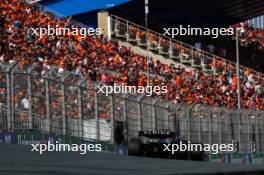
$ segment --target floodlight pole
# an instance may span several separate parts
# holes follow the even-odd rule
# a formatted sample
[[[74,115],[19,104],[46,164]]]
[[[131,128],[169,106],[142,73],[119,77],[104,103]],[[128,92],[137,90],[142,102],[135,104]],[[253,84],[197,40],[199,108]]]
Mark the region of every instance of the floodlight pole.
[[[147,86],[151,85],[150,84],[150,79],[149,75],[150,77],[149,73],[150,75],[149,70],[149,55],[148,40],[148,33],[146,30],[146,38],[147,52],[148,50],[147,55],[148,53],[147,58]],[[148,1],[150,0],[145,0],[145,26],[147,31],[148,25],[148,18],[149,10]]]
[[[240,95],[241,97],[240,84],[240,79],[239,64],[239,30],[240,29],[236,28],[236,67],[237,83],[237,105],[238,109],[241,109],[241,102]]]

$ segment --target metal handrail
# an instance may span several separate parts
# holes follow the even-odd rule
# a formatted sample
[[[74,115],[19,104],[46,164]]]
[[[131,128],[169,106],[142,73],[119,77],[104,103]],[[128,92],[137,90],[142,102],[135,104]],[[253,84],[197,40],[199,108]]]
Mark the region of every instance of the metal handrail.
[[[174,42],[174,44],[179,44],[184,47],[188,47],[192,49],[193,53],[195,51],[197,51],[204,55],[208,56],[208,58],[212,60],[219,59],[224,62],[228,63],[234,66],[236,65],[236,63],[219,56],[213,54],[202,50],[188,44],[182,42],[178,40],[170,38],[167,36],[165,36],[162,34],[152,30],[139,25],[129,21],[123,18],[113,15],[111,15],[111,18],[114,19],[114,18],[120,23],[125,25],[129,24],[134,26],[139,29],[141,29],[144,31],[149,32],[155,36],[159,38],[160,37],[167,39],[167,42]],[[240,65],[240,70],[245,71],[250,71],[250,72],[255,74],[258,79],[260,79],[264,80],[264,74],[256,71],[247,67]]]

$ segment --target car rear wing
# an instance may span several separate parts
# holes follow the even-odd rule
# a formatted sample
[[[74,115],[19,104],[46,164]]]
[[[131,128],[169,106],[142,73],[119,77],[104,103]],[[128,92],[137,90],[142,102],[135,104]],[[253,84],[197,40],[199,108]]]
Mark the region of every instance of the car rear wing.
[[[156,138],[168,138],[175,137],[176,135],[176,133],[175,132],[165,131],[139,131],[138,135],[139,137],[142,136]]]

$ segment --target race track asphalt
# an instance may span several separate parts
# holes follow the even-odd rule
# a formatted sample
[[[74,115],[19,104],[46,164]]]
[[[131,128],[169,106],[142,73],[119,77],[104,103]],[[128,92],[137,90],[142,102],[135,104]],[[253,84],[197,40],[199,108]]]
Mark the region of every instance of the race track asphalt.
[[[77,152],[51,152],[41,155],[37,152],[30,152],[30,146],[4,144],[0,144],[0,175],[89,175],[156,175],[165,175],[188,174],[212,174],[216,172],[219,174],[230,173],[232,172],[238,174],[251,174],[255,171],[264,171],[264,166],[248,165],[221,164],[205,162],[170,160],[154,158],[148,158],[134,157],[119,155],[114,155],[111,153],[100,153],[90,152],[85,155],[81,155]]]

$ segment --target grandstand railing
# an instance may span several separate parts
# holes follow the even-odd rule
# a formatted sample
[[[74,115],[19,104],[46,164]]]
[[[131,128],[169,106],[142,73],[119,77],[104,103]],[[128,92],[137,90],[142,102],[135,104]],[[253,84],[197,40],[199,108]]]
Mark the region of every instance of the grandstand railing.
[[[207,73],[211,73],[216,74],[220,73],[222,74],[224,70],[235,73],[236,63],[215,55],[211,53],[198,49],[192,46],[177,40],[173,39],[151,30],[136,24],[120,17],[111,14],[111,35],[118,38],[122,38],[128,42],[134,43],[139,46],[144,47],[149,50],[156,52],[159,54],[168,56],[171,59],[180,62],[184,64],[190,64],[194,68],[198,68],[202,70]],[[252,74],[255,80],[264,81],[264,74],[253,70],[249,68],[240,65],[240,71],[242,75],[247,74]]]
[[[11,130],[30,129],[91,139],[95,139],[114,142],[121,136],[121,142],[126,145],[128,138],[137,137],[138,131],[143,130],[162,130],[167,129],[176,132],[177,136],[195,142],[199,142],[211,144],[221,144],[238,143],[238,148],[240,152],[249,152],[252,145],[255,145],[257,152],[264,152],[264,112],[252,110],[237,110],[218,107],[210,107],[197,104],[190,105],[180,104],[176,104],[159,97],[149,97],[143,94],[112,94],[108,96],[101,93],[97,93],[97,87],[103,84],[100,82],[93,82],[87,77],[82,77],[70,72],[53,67],[44,71],[36,64],[29,66],[22,66],[15,62],[8,64],[0,63],[0,130]]]

